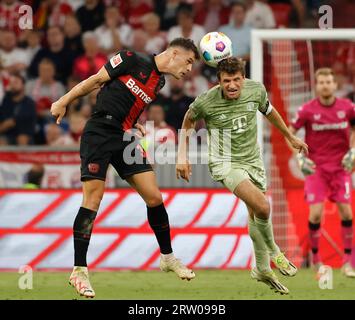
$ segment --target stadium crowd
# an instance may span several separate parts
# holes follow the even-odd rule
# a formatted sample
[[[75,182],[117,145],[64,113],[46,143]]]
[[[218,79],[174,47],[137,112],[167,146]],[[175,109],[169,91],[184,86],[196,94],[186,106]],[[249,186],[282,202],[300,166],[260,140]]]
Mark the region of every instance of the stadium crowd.
[[[152,54],[161,52],[173,38],[182,37],[192,38],[197,45],[205,33],[217,30],[232,38],[235,52],[249,63],[250,55],[250,33],[253,28],[308,27],[317,27],[319,0],[262,1],[248,0],[237,2],[226,0],[197,0],[193,1],[169,0],[165,1],[159,0],[82,0],[64,1],[58,0],[32,1],[2,0],[0,6],[0,145],[26,145],[77,146],[86,122],[95,106],[97,91],[72,103],[69,107],[65,119],[60,126],[55,125],[49,111],[51,104],[82,80],[97,72],[118,50],[127,49]],[[153,120],[156,128],[167,128],[177,131],[181,124],[186,110],[195,97],[215,84],[216,78],[214,70],[200,62],[195,65],[193,71],[183,80],[178,80],[168,77],[161,95],[139,119],[143,123],[147,120]],[[333,65],[340,85],[338,95],[355,100],[355,69],[347,66],[354,66],[355,46],[339,52],[339,60]],[[33,8],[33,28],[21,30],[19,26],[19,7],[25,4]],[[335,27],[349,27],[353,18],[335,14]],[[342,12],[354,12],[343,8],[354,5],[353,1],[342,0],[334,2],[334,6],[342,6]],[[165,137],[175,143],[177,135],[170,135]]]

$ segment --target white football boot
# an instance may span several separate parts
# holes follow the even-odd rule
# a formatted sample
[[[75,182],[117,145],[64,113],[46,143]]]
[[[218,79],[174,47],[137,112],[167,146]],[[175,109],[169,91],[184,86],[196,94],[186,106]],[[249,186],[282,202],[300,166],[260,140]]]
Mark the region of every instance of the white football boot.
[[[93,298],[95,297],[95,293],[90,283],[89,279],[88,268],[86,267],[81,267],[75,266],[70,276],[69,280],[69,284],[75,288],[78,293],[79,294],[87,298]]]
[[[346,276],[347,277],[351,278],[355,278],[355,272],[350,263],[348,262],[344,264],[341,269],[342,274]]]
[[[185,279],[189,281],[194,278],[195,278],[195,274],[192,270],[188,268],[178,259],[173,256],[171,256],[167,258],[163,256],[161,256],[160,261],[160,267],[161,271],[167,272],[171,271],[175,272],[183,281]]]
[[[271,259],[275,265],[278,269],[280,273],[286,276],[295,276],[298,270],[296,266],[286,258],[284,254],[281,252],[275,256],[271,257]]]
[[[254,267],[251,272],[251,277],[256,280],[264,283],[277,293],[284,294],[288,294],[289,292],[288,288],[281,284],[277,277],[273,271],[266,271],[262,272],[258,270]]]

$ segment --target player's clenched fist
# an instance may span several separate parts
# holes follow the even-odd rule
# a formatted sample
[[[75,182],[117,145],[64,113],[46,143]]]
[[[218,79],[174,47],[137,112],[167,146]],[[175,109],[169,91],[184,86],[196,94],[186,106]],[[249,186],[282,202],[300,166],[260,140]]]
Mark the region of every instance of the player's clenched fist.
[[[176,169],[176,175],[177,179],[182,178],[189,182],[189,178],[192,174],[192,169],[191,164],[187,161],[189,160],[185,160],[178,163],[177,162]]]
[[[54,102],[51,107],[50,111],[54,118],[55,117],[56,119],[56,123],[59,124],[64,116],[66,111],[66,106],[58,100],[59,101]]]

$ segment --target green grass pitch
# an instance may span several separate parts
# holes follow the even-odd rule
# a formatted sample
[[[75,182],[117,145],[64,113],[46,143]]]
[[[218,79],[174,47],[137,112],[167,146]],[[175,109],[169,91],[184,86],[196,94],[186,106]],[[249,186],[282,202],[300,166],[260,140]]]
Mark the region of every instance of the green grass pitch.
[[[290,289],[290,295],[282,296],[273,292],[264,284],[251,279],[248,271],[234,270],[196,270],[196,278],[189,282],[180,280],[175,274],[171,273],[166,274],[158,271],[136,272],[129,271],[115,272],[91,272],[91,282],[96,292],[96,299],[157,300],[179,299],[196,300],[225,299],[229,300],[256,299],[269,299],[290,300],[303,299],[307,300],[326,299],[348,299],[355,300],[355,279],[345,278],[338,269],[333,271],[333,289],[320,289],[313,270],[302,269],[294,278],[289,278],[279,275],[280,280]],[[67,300],[78,299],[86,299],[77,295],[72,287],[68,285],[69,272],[39,272],[33,271],[33,290],[21,290],[18,286],[19,278],[23,275],[13,272],[0,272],[0,299],[63,299]]]

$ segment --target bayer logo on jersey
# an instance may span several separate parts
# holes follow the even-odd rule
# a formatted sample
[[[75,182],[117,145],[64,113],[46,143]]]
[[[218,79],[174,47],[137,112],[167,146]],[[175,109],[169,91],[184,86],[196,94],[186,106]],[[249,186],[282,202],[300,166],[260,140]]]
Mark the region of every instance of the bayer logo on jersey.
[[[203,61],[208,65],[213,67],[217,67],[218,62],[224,59],[232,56],[232,43],[230,39],[223,33],[219,32],[209,32],[201,39],[199,49],[200,47],[200,53]]]

